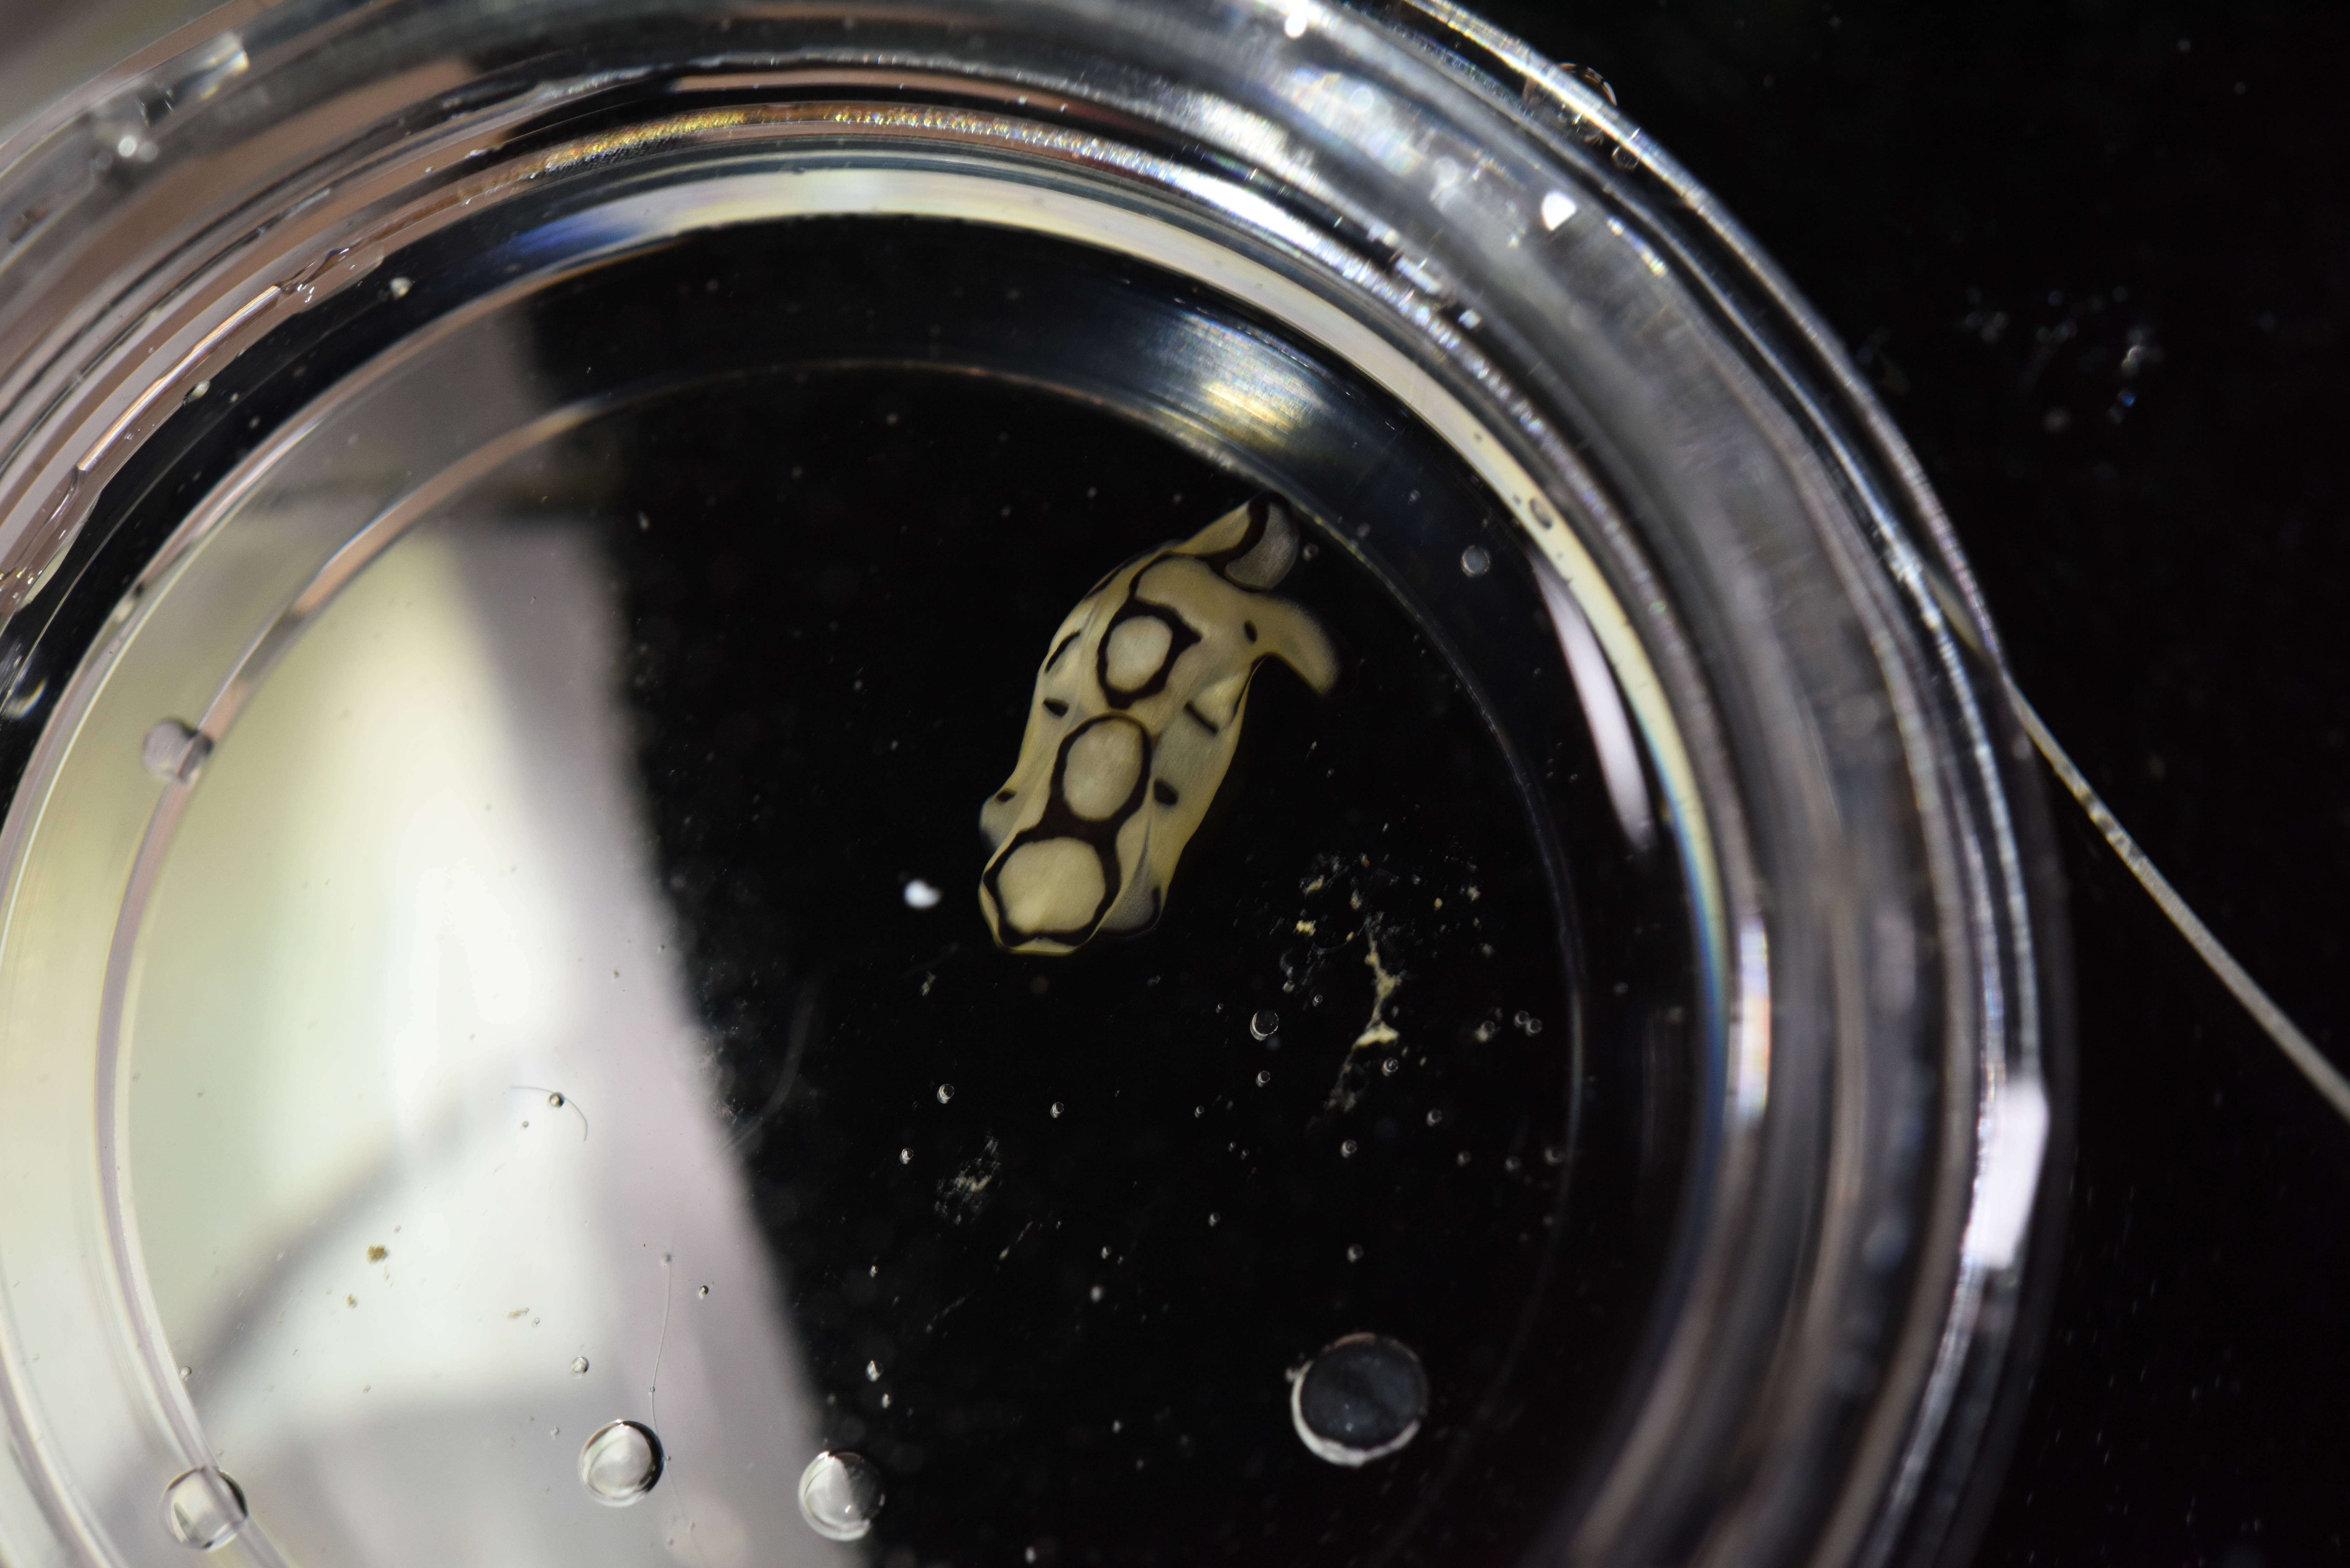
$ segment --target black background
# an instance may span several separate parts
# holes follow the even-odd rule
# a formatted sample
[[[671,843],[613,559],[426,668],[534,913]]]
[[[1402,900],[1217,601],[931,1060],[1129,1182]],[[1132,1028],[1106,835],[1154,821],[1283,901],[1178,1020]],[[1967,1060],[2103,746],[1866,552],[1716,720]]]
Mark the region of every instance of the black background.
[[[2350,1066],[2350,1008],[2341,990],[2350,902],[2350,670],[2344,358],[2350,321],[2350,6],[2056,5],[1887,8],[1645,1],[1636,5],[1482,5],[1550,53],[1601,70],[1629,113],[1727,202],[1847,344],[1922,459],[1977,569],[2024,690],[2157,863],[2320,1046]],[[2241,1014],[2066,805],[2062,813],[2079,986],[2080,1118],[2066,1262],[2034,1391],[1981,1563],[2288,1564],[2345,1561],[2350,1517],[2350,1133]]]

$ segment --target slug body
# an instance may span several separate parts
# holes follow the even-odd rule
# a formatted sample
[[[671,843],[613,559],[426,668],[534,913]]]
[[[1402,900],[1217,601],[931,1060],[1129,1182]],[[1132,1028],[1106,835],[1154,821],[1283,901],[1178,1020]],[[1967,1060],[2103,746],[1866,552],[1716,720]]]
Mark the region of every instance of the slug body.
[[[1181,542],[1170,544],[1121,566],[1075,607],[1052,639],[1039,675],[1017,763],[1007,783],[981,809],[981,827],[993,850],[979,886],[982,911],[999,946],[1016,953],[1068,954],[1101,932],[1129,935],[1149,929],[1162,914],[1174,867],[1221,786],[1236,748],[1249,686],[1261,660],[1278,658],[1321,694],[1335,684],[1338,663],[1328,638],[1308,611],[1270,593],[1299,558],[1303,532],[1280,497],[1263,493]]]

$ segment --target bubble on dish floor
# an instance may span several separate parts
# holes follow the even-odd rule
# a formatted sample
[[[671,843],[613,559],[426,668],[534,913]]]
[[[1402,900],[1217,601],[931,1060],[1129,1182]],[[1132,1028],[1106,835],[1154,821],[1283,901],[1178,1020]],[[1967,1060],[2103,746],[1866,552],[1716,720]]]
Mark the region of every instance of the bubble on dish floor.
[[[174,1538],[185,1545],[209,1552],[224,1545],[234,1536],[247,1520],[247,1510],[244,1496],[234,1481],[217,1469],[203,1467],[185,1472],[168,1484],[163,1498],[165,1521]]]
[[[1428,1404],[1429,1384],[1420,1361],[1409,1347],[1387,1336],[1366,1333],[1346,1336],[1324,1349],[1292,1382],[1290,1401],[1295,1428],[1308,1450],[1327,1462],[1352,1469],[1400,1450],[1416,1436]]]
[[[151,726],[142,738],[140,753],[142,765],[152,776],[168,781],[174,777],[196,732],[176,718],[166,718]]]
[[[856,1542],[868,1534],[885,1499],[880,1471],[872,1463],[856,1453],[826,1451],[817,1455],[804,1470],[798,1488],[798,1501],[805,1521],[820,1535],[836,1542]]]
[[[1253,1038],[1262,1041],[1271,1038],[1278,1030],[1280,1023],[1279,1014],[1272,1009],[1263,1009],[1255,1012],[1251,1018],[1249,1026]]]
[[[588,1358],[583,1355],[575,1357],[569,1365],[569,1371],[576,1376],[584,1376],[588,1372],[590,1365]]]
[[[1460,559],[1461,569],[1465,576],[1472,578],[1485,576],[1492,565],[1490,553],[1482,545],[1471,545],[1462,551]]]
[[[612,1508],[630,1505],[651,1490],[660,1480],[665,1462],[664,1450],[655,1432],[641,1423],[624,1419],[608,1422],[593,1432],[583,1446],[578,1467],[581,1483],[596,1501]]]

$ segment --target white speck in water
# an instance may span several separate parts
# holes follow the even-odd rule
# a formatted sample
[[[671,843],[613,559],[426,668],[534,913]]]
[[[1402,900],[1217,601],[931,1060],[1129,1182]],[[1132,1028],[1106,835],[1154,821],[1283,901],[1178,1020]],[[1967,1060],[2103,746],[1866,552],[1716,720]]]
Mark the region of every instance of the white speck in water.
[[[1457,1155],[1456,1164],[1462,1167],[1467,1166],[1471,1160],[1471,1156],[1468,1150],[1462,1150]]]
[[[394,276],[389,282],[388,288],[392,298],[397,299],[403,297],[411,291],[412,285],[410,279],[404,276]]]
[[[1104,1298],[1104,1287],[1097,1284],[1090,1287],[1089,1295],[1090,1300],[1097,1303]]]
[[[584,1376],[588,1372],[590,1364],[586,1356],[582,1355],[574,1358],[569,1366],[571,1373],[576,1376]]]
[[[869,1382],[878,1382],[882,1375],[878,1361],[868,1360],[865,1369],[867,1376]]]
[[[1429,1383],[1419,1358],[1408,1346],[1380,1334],[1358,1334],[1344,1337],[1323,1350],[1290,1384],[1294,1428],[1311,1453],[1331,1463],[1351,1469],[1399,1450],[1416,1436],[1429,1399]]]
[[[1277,1012],[1270,1009],[1258,1010],[1252,1017],[1249,1025],[1253,1037],[1261,1041],[1271,1038],[1279,1029],[1280,1020]]]
[[[632,1420],[614,1420],[596,1429],[584,1443],[579,1462],[579,1480],[593,1499],[607,1506],[620,1507],[631,1504],[651,1490],[661,1478],[665,1459],[661,1443],[650,1428]]]
[[[914,1152],[910,1147],[901,1148],[899,1158],[901,1165],[910,1165]]]
[[[1347,1249],[1346,1256],[1349,1262],[1358,1262],[1364,1256],[1364,1249],[1360,1243],[1351,1243]]]
[[[942,896],[941,889],[920,878],[911,878],[905,884],[902,895],[907,906],[917,910],[933,909],[941,901]]]
[[[1461,569],[1465,576],[1472,578],[1482,576],[1489,571],[1492,564],[1490,553],[1482,545],[1471,545],[1463,550],[1460,558]]]
[[[1399,1057],[1390,1056],[1384,1059],[1381,1064],[1381,1072],[1387,1075],[1395,1075],[1400,1069],[1400,1061]]]
[[[219,1470],[207,1467],[188,1471],[168,1484],[163,1498],[165,1522],[176,1540],[185,1545],[209,1552],[228,1542],[244,1524],[247,1517],[246,1502],[235,1482]]]
[[[1057,1119],[1063,1116],[1066,1108],[1063,1102],[1055,1101],[1049,1106],[1051,1116]]]
[[[1211,1210],[1207,1216],[1207,1223],[1211,1228],[1220,1224],[1220,1214]]]
[[[1544,195],[1540,205],[1540,215],[1545,230],[1555,231],[1574,216],[1578,209],[1575,202],[1563,192],[1552,191]]]
[[[188,400],[198,400],[207,395],[211,389],[211,383],[208,378],[195,382],[187,395]]]
[[[885,1498],[879,1469],[858,1454],[827,1452],[818,1454],[804,1470],[797,1490],[803,1519],[821,1536],[838,1542],[857,1542],[868,1534]]]
[[[950,1103],[955,1092],[953,1085],[941,1083],[936,1090],[936,1097],[941,1105]]]
[[[1515,1013],[1513,1021],[1515,1026],[1530,1036],[1540,1033],[1544,1026],[1542,1020],[1527,1012],[1522,1010]]]
[[[1267,1085],[1271,1080],[1271,1073],[1267,1070],[1260,1070],[1255,1076],[1255,1084],[1261,1087]]]
[[[1438,1108],[1431,1108],[1426,1115],[1427,1125],[1433,1127],[1440,1126],[1443,1118],[1443,1112]]]
[[[1352,1158],[1357,1151],[1359,1147],[1357,1140],[1350,1138],[1343,1141],[1338,1148],[1341,1158]]]
[[[1494,1036],[1496,1029],[1492,1022],[1489,1020],[1481,1023],[1473,1032],[1473,1038],[1480,1043],[1490,1042]]]
[[[892,1395],[885,1391],[880,1397],[879,1403],[882,1408],[886,1409],[891,1407],[893,1401]]]
[[[1544,1147],[1543,1157],[1546,1165],[1556,1166],[1563,1162],[1563,1151],[1555,1145]]]

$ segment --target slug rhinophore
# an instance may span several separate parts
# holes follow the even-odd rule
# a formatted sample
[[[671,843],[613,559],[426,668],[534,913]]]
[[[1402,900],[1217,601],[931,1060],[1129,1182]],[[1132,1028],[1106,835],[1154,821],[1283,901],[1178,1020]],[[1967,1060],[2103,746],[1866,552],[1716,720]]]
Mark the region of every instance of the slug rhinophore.
[[[1321,694],[1335,684],[1338,664],[1329,639],[1306,609],[1270,593],[1300,557],[1303,534],[1285,502],[1265,493],[1212,522],[1189,540],[1162,546],[1120,566],[1075,607],[1049,642],[1017,762],[1008,781],[981,809],[981,826],[993,851],[980,880],[981,909],[998,944],[1014,953],[1068,954],[1101,932],[1129,935],[1149,929],[1162,914],[1173,870],[1222,784],[1236,748],[1249,687],[1260,661],[1278,658]]]

